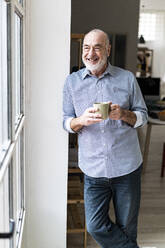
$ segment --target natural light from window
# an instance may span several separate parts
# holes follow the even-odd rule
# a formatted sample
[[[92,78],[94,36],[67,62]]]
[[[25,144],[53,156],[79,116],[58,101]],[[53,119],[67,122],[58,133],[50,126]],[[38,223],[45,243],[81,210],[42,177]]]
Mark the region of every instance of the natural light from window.
[[[139,28],[139,32],[138,36],[139,38],[142,34],[144,38],[147,41],[154,41],[156,38],[156,13],[141,13],[140,15]]]

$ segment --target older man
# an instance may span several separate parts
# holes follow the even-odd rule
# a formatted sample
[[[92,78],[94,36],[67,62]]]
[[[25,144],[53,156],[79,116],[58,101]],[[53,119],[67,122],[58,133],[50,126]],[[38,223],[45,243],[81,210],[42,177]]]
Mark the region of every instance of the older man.
[[[138,248],[136,240],[137,236],[137,223],[140,201],[140,183],[142,159],[137,134],[136,128],[143,125],[147,122],[147,109],[134,75],[130,72],[109,64],[107,59],[110,54],[110,46],[107,34],[101,30],[95,29],[86,34],[83,43],[83,51],[82,58],[86,68],[72,74],[67,77],[64,87],[64,98],[63,103],[64,119],[63,124],[65,129],[70,132],[78,132],[79,154],[79,166],[84,173],[84,189],[85,211],[87,227],[88,231],[102,248]],[[98,110],[92,107],[94,102],[110,102],[111,108],[108,119],[103,120],[100,115],[96,113]],[[111,199],[113,200],[115,215],[115,223],[109,218],[109,206]]]

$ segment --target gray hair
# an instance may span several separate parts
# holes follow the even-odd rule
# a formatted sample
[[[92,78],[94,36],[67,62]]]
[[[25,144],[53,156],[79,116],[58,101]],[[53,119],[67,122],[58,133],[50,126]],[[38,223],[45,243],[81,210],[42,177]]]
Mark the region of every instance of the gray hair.
[[[106,36],[105,37],[106,46],[107,50],[110,44],[110,40],[109,37],[107,33],[100,29],[94,29],[85,34],[84,38],[85,40],[85,37],[89,34],[94,32],[97,33],[102,33]]]

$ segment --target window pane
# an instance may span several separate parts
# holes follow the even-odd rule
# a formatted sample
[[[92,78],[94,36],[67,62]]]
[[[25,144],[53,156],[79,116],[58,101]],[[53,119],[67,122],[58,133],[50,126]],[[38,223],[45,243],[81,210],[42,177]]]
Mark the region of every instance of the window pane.
[[[144,35],[143,36],[146,41],[152,41],[156,39],[156,14],[154,13],[142,13],[140,14],[139,29],[139,36],[140,38],[140,35]]]
[[[19,2],[22,6],[23,4],[23,0],[19,0]]]
[[[1,182],[0,183],[0,232],[8,232],[9,230],[9,200],[8,202],[9,195],[8,178],[8,169],[7,169],[3,178]],[[6,240],[0,239],[0,247],[10,248],[9,247],[9,240]]]
[[[21,78],[22,73],[21,72],[22,65],[21,64],[21,43],[22,39],[21,34],[22,36],[21,27],[21,20],[19,16],[15,13],[15,87],[16,93],[15,91],[16,103],[16,111],[15,122],[16,128],[19,122],[19,118],[21,113]]]
[[[19,215],[21,207],[21,197],[20,199],[21,193],[21,180],[20,176],[21,172],[20,170],[21,168],[20,164],[21,166],[20,155],[20,137],[17,143],[16,150],[16,169],[15,167],[16,171],[16,177],[17,181],[16,179],[17,183],[16,181],[17,188],[16,186],[17,198],[17,204],[16,211],[17,209],[16,213],[17,211],[16,217],[18,220],[19,216]]]
[[[150,12],[152,13],[146,12],[140,14],[139,27],[139,31],[138,36],[143,35],[144,39],[147,41],[159,41],[157,42],[164,40],[164,35],[163,37],[165,26],[165,16],[164,12],[152,12],[154,11]]]
[[[15,220],[15,231],[13,239],[10,239],[10,243],[11,247],[19,247],[21,229],[22,227],[22,219],[24,212],[24,206],[25,208],[24,201],[24,151],[24,145],[23,134],[24,130],[23,129],[16,144],[15,154],[14,152],[12,159],[8,168],[9,172],[8,179],[9,177],[9,187],[8,185],[9,191],[9,217]]]
[[[13,191],[14,193],[13,177],[13,162],[12,159],[8,167],[9,175],[8,173],[8,178],[9,184],[8,182],[9,194],[9,215],[10,219],[11,219],[15,220],[14,216],[13,207],[13,202],[14,198]],[[10,248],[13,248],[14,246],[14,237],[10,238]]]
[[[13,192],[13,199],[15,199],[13,203],[14,205],[13,204],[14,212],[13,210],[14,218],[16,221],[16,244],[18,244],[20,235],[20,231],[23,211],[24,211],[24,155],[24,148],[23,143],[24,145],[23,136],[23,130],[17,142],[16,147],[15,161],[13,161],[14,168],[13,171],[13,185],[15,186],[15,190]]]
[[[0,164],[5,154],[5,152],[8,146],[8,140],[9,142],[8,133],[8,90],[7,71],[7,5],[5,1],[0,1]]]

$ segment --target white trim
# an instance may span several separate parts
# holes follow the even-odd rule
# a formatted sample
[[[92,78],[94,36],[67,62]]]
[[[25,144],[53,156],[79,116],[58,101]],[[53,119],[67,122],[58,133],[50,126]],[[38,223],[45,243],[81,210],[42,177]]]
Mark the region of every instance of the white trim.
[[[15,135],[15,139],[11,144],[8,151],[6,156],[3,161],[2,165],[0,169],[0,184],[1,182],[2,181],[6,170],[10,162],[14,152],[16,145],[18,139],[21,132],[22,131],[25,124],[25,117],[23,117],[21,121],[17,131]]]
[[[21,120],[19,121],[19,125],[18,125],[16,130],[15,137],[14,141],[17,141],[18,137],[20,134],[24,126],[25,122],[25,116],[22,116]]]
[[[25,13],[24,7],[22,7],[21,3],[18,2],[18,0],[12,0],[14,1],[15,11],[20,17],[22,17],[26,14]]]
[[[19,233],[19,239],[17,240],[19,240],[17,245],[16,248],[21,248],[23,235],[25,220],[26,212],[24,208],[23,211],[21,222],[21,225]]]
[[[6,170],[7,169],[12,157],[13,153],[14,153],[15,145],[13,142],[10,146],[10,147],[6,156],[1,167],[0,172],[0,183],[2,182],[5,174]]]

